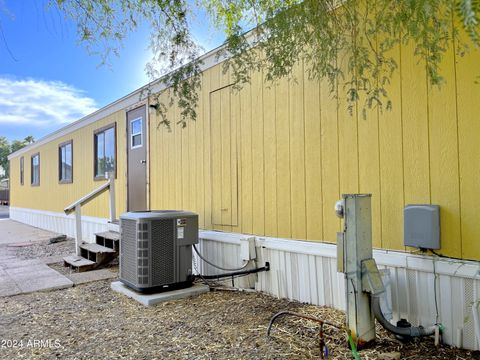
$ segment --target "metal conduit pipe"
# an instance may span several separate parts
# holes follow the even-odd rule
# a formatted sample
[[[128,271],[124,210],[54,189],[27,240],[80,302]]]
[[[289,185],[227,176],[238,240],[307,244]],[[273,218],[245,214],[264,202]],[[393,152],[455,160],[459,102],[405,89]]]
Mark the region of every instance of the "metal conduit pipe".
[[[270,336],[271,329],[276,319],[280,317],[290,315],[288,316],[293,316],[302,318],[316,322],[321,324],[321,325],[325,324],[336,328],[342,330],[344,330],[344,326],[339,325],[316,317],[304,314],[297,313],[289,311],[281,311],[277,313],[271,318],[271,319],[267,329],[267,336]],[[323,332],[322,335],[323,337]]]
[[[398,327],[390,323],[384,316],[381,309],[380,302],[380,296],[372,296],[372,304],[373,310],[375,317],[379,322],[386,330],[391,332],[397,335],[415,337],[427,336],[434,335],[436,326],[432,326],[427,328],[421,326],[417,327]]]

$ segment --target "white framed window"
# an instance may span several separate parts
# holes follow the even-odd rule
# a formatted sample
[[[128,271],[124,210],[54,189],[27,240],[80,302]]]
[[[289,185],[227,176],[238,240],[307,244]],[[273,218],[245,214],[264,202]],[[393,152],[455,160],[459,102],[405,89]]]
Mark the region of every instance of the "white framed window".
[[[116,122],[99,129],[94,132],[94,180],[102,180],[107,178],[108,173],[114,172],[116,178],[116,151],[117,147],[116,138]]]
[[[59,170],[59,183],[73,183],[73,139],[68,141],[60,144],[58,149],[59,155],[59,164],[58,162]]]
[[[40,155],[41,154],[37,153],[31,156],[31,185],[34,186],[39,186],[40,184]]]
[[[24,185],[24,159],[23,155],[20,159],[20,184],[23,185]]]
[[[137,118],[130,121],[130,139],[131,149],[142,147],[143,143],[143,130],[142,132],[143,126],[143,119],[141,118]]]

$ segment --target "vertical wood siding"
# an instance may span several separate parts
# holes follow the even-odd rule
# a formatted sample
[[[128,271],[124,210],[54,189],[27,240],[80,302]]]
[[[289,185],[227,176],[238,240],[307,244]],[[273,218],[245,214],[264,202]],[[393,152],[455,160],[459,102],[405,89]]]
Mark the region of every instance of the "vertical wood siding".
[[[447,256],[480,259],[480,193],[478,183],[480,176],[480,120],[480,86],[474,82],[480,60],[480,52],[474,48],[462,58],[451,51],[446,53],[441,69],[446,81],[440,88],[429,86],[424,65],[414,58],[412,45],[405,44],[391,51],[400,67],[387,87],[394,106],[391,111],[370,110],[365,120],[359,107],[349,113],[343,89],[336,97],[331,94],[327,83],[309,80],[302,63],[295,67],[292,78],[266,85],[261,72],[253,74],[252,81],[240,91],[231,91],[231,75],[223,72],[221,63],[203,72],[197,120],[183,129],[176,125],[181,113],[175,105],[169,108],[167,116],[173,122],[171,131],[159,125],[160,119],[153,115],[150,120],[151,209],[178,208],[199,212],[201,228],[267,236],[333,242],[340,225],[331,208],[342,193],[369,192],[373,194],[373,241],[376,248],[407,250],[403,245],[403,207],[411,203],[433,203],[441,206],[441,252]],[[99,186],[93,179],[93,130],[113,122],[117,122],[117,205],[119,213],[125,210],[126,195],[125,111],[120,111],[97,122],[25,153],[25,184],[21,187],[19,177],[19,156],[11,160],[11,202],[14,207],[61,212],[65,206]],[[58,184],[58,143],[73,139],[74,184]],[[108,218],[107,194],[85,206],[84,215]],[[30,185],[30,155],[40,151],[41,182],[37,188]]]
[[[480,260],[480,222],[476,220],[480,211],[480,193],[477,180],[480,176],[480,123],[476,114],[480,113],[480,85],[474,83],[473,75],[478,68],[480,55],[477,49],[460,58],[452,51],[447,52],[441,69],[446,81],[441,87],[433,87],[428,83],[425,66],[412,56],[413,46],[406,44],[391,51],[400,66],[387,88],[394,107],[391,111],[369,110],[365,120],[359,105],[349,114],[344,92],[339,90],[338,97],[332,96],[327,83],[310,80],[301,63],[295,68],[292,79],[285,79],[273,84],[264,84],[262,72],[253,74],[252,81],[239,92],[224,88],[231,84],[230,75],[223,73],[221,64],[204,72],[197,120],[182,130],[176,125],[171,133],[163,127],[155,127],[159,120],[152,116],[152,165],[152,183],[152,208],[187,208],[200,213],[200,223],[203,228],[257,235],[333,242],[341,224],[332,211],[333,203],[344,193],[368,192],[373,194],[373,241],[376,248],[407,250],[403,245],[403,207],[412,203],[433,203],[441,206],[441,253],[448,256]],[[238,200],[237,204],[231,202],[238,221],[229,225],[226,220],[218,224],[214,220],[221,208],[218,197],[220,193]],[[225,105],[212,105],[213,98],[222,104],[229,91],[230,120],[226,119]],[[228,125],[230,135],[216,131],[217,116],[222,118],[222,130]],[[170,110],[174,120],[179,115],[174,105]],[[221,155],[230,148],[230,158]],[[224,170],[222,174],[215,170],[219,165]]]

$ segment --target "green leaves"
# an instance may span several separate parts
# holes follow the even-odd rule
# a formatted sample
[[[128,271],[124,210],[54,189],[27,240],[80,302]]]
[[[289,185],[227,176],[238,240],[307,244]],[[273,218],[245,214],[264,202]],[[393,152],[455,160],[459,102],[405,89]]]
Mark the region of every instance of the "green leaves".
[[[253,72],[261,69],[267,82],[273,82],[284,77],[291,77],[294,66],[302,61],[311,79],[327,79],[333,95],[345,97],[349,110],[358,109],[366,116],[367,109],[376,108],[389,110],[392,106],[387,89],[392,75],[399,68],[392,51],[400,45],[413,44],[414,54],[420,63],[424,63],[430,84],[440,86],[444,81],[439,67],[446,51],[455,44],[457,53],[463,54],[469,43],[459,35],[464,31],[476,48],[480,47],[480,0],[341,0],[105,0],[50,0],[78,24],[79,40],[93,53],[99,55],[104,63],[111,54],[117,54],[126,35],[135,30],[140,23],[147,21],[151,27],[151,47],[154,56],[145,68],[152,80],[163,76],[162,81],[170,88],[168,101],[147,89],[146,94],[158,102],[157,111],[161,116],[160,124],[170,127],[172,121],[167,117],[168,109],[175,101],[180,110],[179,126],[185,127],[189,120],[195,120],[201,73],[198,58],[202,50],[193,39],[191,25],[193,12],[200,8],[206,10],[210,21],[225,33],[227,39],[223,53],[227,59],[224,64],[224,71],[231,71],[237,90],[248,82]]]
[[[15,140],[10,143],[6,137],[0,136],[0,167],[5,171],[5,175],[0,177],[0,179],[9,177],[9,166],[8,155],[34,142],[33,136],[28,136],[23,140]]]
[[[445,81],[440,71],[440,65],[447,50],[456,44],[458,49],[466,48],[466,43],[458,36],[460,23],[476,46],[479,41],[479,0],[406,0],[346,1],[312,0],[283,2],[255,0],[250,2],[262,23],[257,31],[252,33],[249,41],[235,33],[227,42],[228,52],[234,56],[225,63],[231,68],[237,83],[248,82],[252,69],[262,68],[267,81],[273,82],[282,77],[290,76],[294,65],[302,60],[311,78],[328,79],[333,94],[337,93],[346,99],[348,109],[351,113],[356,105],[364,113],[370,108],[391,109],[392,105],[387,88],[393,74],[399,67],[391,51],[403,44],[411,43],[419,63],[424,63],[430,84],[439,86]],[[231,24],[231,18],[221,19],[223,12],[218,12],[214,15],[216,23],[225,23],[230,30],[239,27],[240,23]],[[257,47],[264,56],[247,56],[248,43]]]
[[[476,0],[464,0],[457,3],[457,11],[462,21],[465,30],[468,34],[473,43],[478,47],[480,46],[480,34],[479,36],[480,28],[480,1]]]

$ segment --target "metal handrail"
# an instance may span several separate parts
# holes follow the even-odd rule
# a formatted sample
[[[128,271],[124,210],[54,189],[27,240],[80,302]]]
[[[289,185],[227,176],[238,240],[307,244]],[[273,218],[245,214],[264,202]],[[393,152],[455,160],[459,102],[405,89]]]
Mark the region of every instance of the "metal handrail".
[[[110,219],[111,223],[116,220],[115,197],[115,180],[114,173],[108,173],[107,175],[108,181],[104,184],[99,187],[88,194],[79,199],[64,209],[65,214],[68,215],[75,211],[75,239],[76,255],[80,255],[80,246],[83,240],[82,232],[81,211],[81,207],[108,189],[109,191]]]

